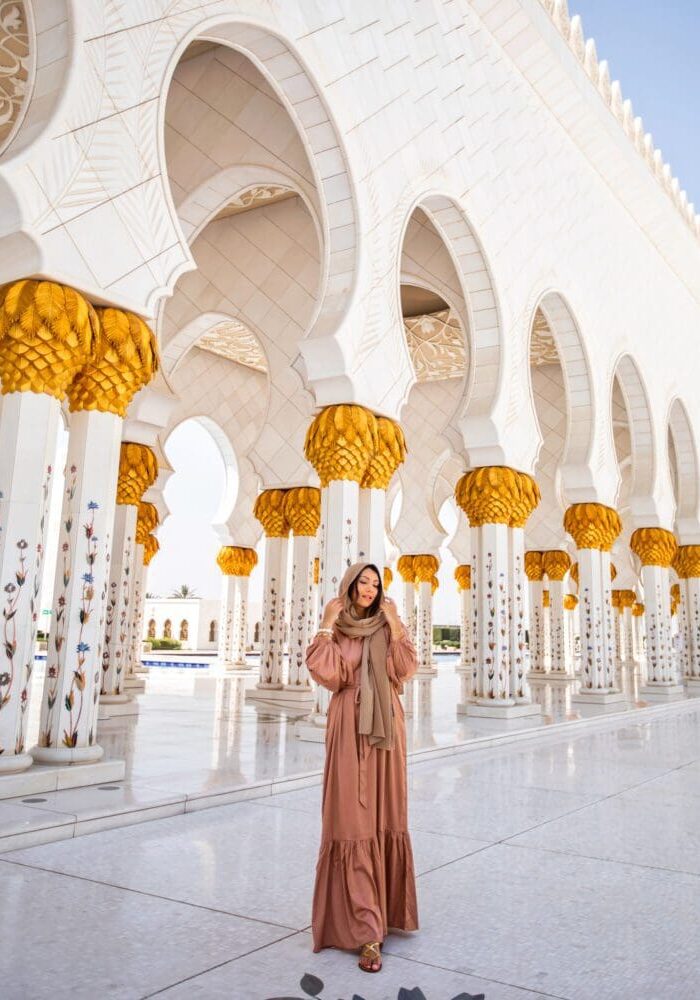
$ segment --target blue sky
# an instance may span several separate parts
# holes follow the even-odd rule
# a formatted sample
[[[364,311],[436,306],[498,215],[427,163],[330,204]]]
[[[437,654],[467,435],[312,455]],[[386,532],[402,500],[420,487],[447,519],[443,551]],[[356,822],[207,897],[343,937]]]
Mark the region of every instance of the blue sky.
[[[666,3],[643,0],[635,3],[618,0],[570,0],[570,13],[581,15],[586,37],[595,37],[599,59],[608,59],[612,78],[620,80],[624,96],[631,99],[636,112],[642,119],[691,200],[700,212],[700,125],[698,109],[700,90],[700,61],[696,52],[700,26],[700,0],[672,0]],[[160,530],[161,551],[151,566],[149,589],[165,597],[180,582],[195,586],[200,596],[218,597],[221,577],[214,561],[219,546],[210,526],[224,487],[223,465],[217,447],[206,431],[193,422],[187,422],[172,435],[166,449],[175,473],[167,485],[166,497],[173,514]],[[436,600],[437,621],[458,621],[456,592],[452,578],[454,563],[447,557],[440,569],[441,587]],[[252,599],[258,598],[263,570],[259,567],[252,580]],[[453,517],[446,518],[445,529],[453,530]]]
[[[612,79],[619,79],[624,97],[631,100],[636,114],[643,118],[646,131],[652,133],[656,147],[661,149],[690,200],[700,213],[700,64],[697,39],[700,35],[700,0],[573,0],[569,0],[569,13],[581,15],[585,36],[594,38],[599,59],[607,59]]]

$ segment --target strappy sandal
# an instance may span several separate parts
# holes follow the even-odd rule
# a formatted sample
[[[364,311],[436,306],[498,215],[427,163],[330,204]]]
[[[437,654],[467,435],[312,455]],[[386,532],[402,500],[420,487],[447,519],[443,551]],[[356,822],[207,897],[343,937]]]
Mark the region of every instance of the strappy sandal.
[[[362,946],[360,953],[360,960],[357,964],[361,970],[368,973],[376,973],[382,970],[382,962],[379,942],[372,942]],[[372,968],[377,964],[378,968]]]

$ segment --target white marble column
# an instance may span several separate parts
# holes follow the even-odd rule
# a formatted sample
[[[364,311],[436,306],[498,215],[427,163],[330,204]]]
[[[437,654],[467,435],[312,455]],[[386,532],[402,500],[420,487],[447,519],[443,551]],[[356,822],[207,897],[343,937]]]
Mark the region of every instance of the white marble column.
[[[529,599],[529,639],[530,673],[541,676],[546,674],[545,655],[545,629],[544,596],[545,585],[544,581],[543,552],[536,550],[530,550],[524,554],[524,568],[528,579]]]
[[[520,641],[517,628],[512,625],[513,617],[523,613],[522,621],[527,628],[527,600],[523,597],[525,565],[521,532],[529,516],[539,501],[539,491],[532,477],[507,467],[492,466],[474,469],[460,479],[455,490],[456,501],[468,518],[475,555],[472,571],[476,604],[474,610],[476,621],[475,640],[477,660],[477,703],[467,705],[467,715],[506,717],[540,714],[541,708],[532,702],[529,689],[524,682],[523,664],[513,665],[513,653],[517,657]],[[519,595],[511,591],[516,586],[521,587]]]
[[[568,662],[570,666],[571,676],[575,678],[576,670],[575,639],[577,633],[578,605],[578,599],[575,594],[566,593],[563,600],[564,606],[564,625],[568,648]]]
[[[679,577],[680,603],[679,607],[681,642],[680,658],[682,674],[680,681],[684,680],[690,690],[694,693],[700,688],[700,545],[679,545],[673,560],[673,567]]]
[[[646,665],[645,634],[646,633],[644,615],[645,610],[644,604],[636,602],[632,609],[633,627],[634,654],[636,663],[645,666]]]
[[[96,354],[100,327],[95,312],[81,295],[69,287],[46,281],[20,280],[0,287],[0,386],[3,398],[0,425],[0,586],[2,590],[2,657],[0,661],[0,773],[23,771],[33,760],[25,750],[26,723],[43,568],[47,509],[61,403],[75,377]]]
[[[416,595],[416,579],[413,567],[413,555],[405,554],[400,557],[397,564],[397,569],[403,580],[403,619],[412,641],[417,649],[418,637],[418,619]]]
[[[260,679],[257,685],[257,689],[281,690],[284,682],[285,626],[285,607],[287,564],[289,544],[288,535],[270,535],[266,534],[260,670]]]
[[[531,694],[527,678],[529,671],[529,652],[526,640],[526,632],[530,618],[528,583],[525,570],[525,548],[524,527],[510,525],[509,578],[510,659],[510,672],[509,689],[517,704],[527,704],[531,702]]]
[[[133,620],[132,602],[133,598],[133,580],[136,552],[136,527],[139,504],[144,493],[155,481],[158,470],[157,460],[151,447],[132,442],[122,442],[120,454],[112,548],[105,615],[100,703],[108,705],[124,704],[131,698],[124,688]]]
[[[285,512],[293,533],[292,552],[292,585],[290,611],[289,675],[285,690],[286,698],[305,703],[313,697],[311,681],[305,661],[306,650],[316,630],[313,618],[313,566],[316,543],[315,539],[320,523],[320,492],[317,488],[301,487],[288,490],[286,495]]]
[[[381,576],[383,572],[385,560],[385,532],[386,490],[381,488],[361,488],[359,492],[358,523],[358,559],[365,559],[376,566]]]
[[[515,707],[515,701],[510,692],[510,644],[507,594],[509,573],[508,524],[486,524],[475,527],[472,520],[472,528],[477,537],[477,577],[479,669],[479,689],[481,693],[477,701],[478,705],[493,705],[498,708]]]
[[[634,665],[635,659],[633,630],[633,624],[632,609],[636,600],[636,596],[634,591],[630,589],[624,589],[619,591],[620,609],[620,622],[622,645],[624,656],[623,662],[626,667]]]
[[[2,588],[3,617],[2,636],[4,652],[0,668],[0,773],[25,770],[32,762],[32,758],[25,750],[26,717],[34,658],[34,650],[42,575],[47,511],[60,410],[59,400],[45,393],[11,392],[3,397],[3,407],[0,422],[0,584]]]
[[[137,517],[137,525],[136,544],[134,548],[134,560],[132,570],[132,594],[130,604],[132,611],[132,621],[130,627],[130,640],[126,666],[125,689],[131,692],[143,691],[145,687],[145,681],[136,675],[141,665],[141,659],[143,624],[143,615],[145,599],[145,590],[144,586],[145,578],[144,551],[143,543],[139,541],[138,522]]]
[[[658,527],[636,529],[630,540],[630,547],[642,562],[642,583],[644,590],[647,671],[645,685],[639,690],[645,697],[664,698],[680,696],[683,691],[682,683],[678,675],[678,666],[672,643],[670,596],[670,567],[676,553],[677,546],[673,533]]]
[[[689,689],[697,691],[700,686],[700,576],[695,574],[682,580],[682,601],[685,597],[687,619],[688,639],[688,668],[687,681]],[[695,568],[700,571],[700,551],[696,557],[698,564]],[[700,550],[700,545],[691,547]]]
[[[432,610],[434,582],[439,565],[439,559],[433,553],[413,555],[413,568],[416,576],[418,596],[417,615],[418,619],[417,638],[418,674],[430,676],[434,676],[437,672],[433,661],[433,619]]]
[[[573,701],[602,706],[625,699],[615,681],[615,654],[614,650],[611,599],[611,572],[610,549],[621,530],[621,522],[616,510],[601,504],[592,502],[575,504],[567,509],[564,520],[564,528],[573,538],[577,547],[580,627],[581,631],[581,676],[579,692],[571,697]]]
[[[82,762],[101,759],[104,750],[96,743],[97,698],[100,684],[103,630],[119,464],[122,418],[113,412],[76,411],[71,418],[51,618],[47,647],[47,663],[41,706],[41,719],[38,745],[32,751],[33,759],[44,762]]]
[[[568,633],[568,614],[565,609],[564,602],[565,595],[564,580],[571,566],[571,560],[567,552],[560,549],[546,550],[543,555],[543,568],[548,579],[550,628],[550,678],[563,680],[573,678],[573,664],[571,656],[571,645]]]
[[[218,666],[228,671],[250,670],[246,657],[248,588],[250,574],[258,562],[257,552],[251,547],[226,545],[221,548],[217,556],[217,564],[222,572],[222,589],[218,649]]]
[[[305,662],[306,649],[315,631],[311,618],[313,593],[312,574],[312,537],[294,534],[292,546],[292,586],[290,616],[289,678],[286,687],[296,691],[311,692],[310,678]]]

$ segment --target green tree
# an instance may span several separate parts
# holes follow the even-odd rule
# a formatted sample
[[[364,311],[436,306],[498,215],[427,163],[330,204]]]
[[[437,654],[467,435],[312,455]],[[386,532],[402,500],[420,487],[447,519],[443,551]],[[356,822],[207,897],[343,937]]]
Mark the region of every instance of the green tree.
[[[182,584],[170,594],[170,598],[190,599],[198,596],[195,589],[186,584]]]

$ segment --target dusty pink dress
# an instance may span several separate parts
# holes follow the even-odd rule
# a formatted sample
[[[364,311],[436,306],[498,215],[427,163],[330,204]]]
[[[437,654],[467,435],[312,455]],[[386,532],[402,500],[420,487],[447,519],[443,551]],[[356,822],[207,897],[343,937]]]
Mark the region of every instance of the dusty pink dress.
[[[406,633],[400,639],[388,641],[387,667],[392,685],[392,700],[394,715],[394,749],[387,750],[370,747],[367,738],[358,734],[361,639],[344,636],[335,629],[333,640],[321,637],[308,647],[306,661],[313,679],[333,692],[328,713],[322,811],[322,839],[317,866],[312,918],[314,951],[330,946],[352,949],[373,941],[383,941],[388,929],[417,930],[418,924],[414,866],[407,820],[406,744],[404,713],[398,694],[402,683],[417,671],[416,652]]]

